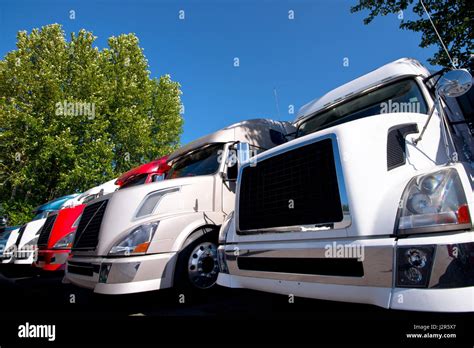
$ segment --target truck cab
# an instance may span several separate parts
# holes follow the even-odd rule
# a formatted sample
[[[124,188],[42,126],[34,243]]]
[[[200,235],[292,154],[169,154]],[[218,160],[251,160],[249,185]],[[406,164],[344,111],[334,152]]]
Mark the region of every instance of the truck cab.
[[[248,144],[255,153],[267,150],[286,141],[285,136],[295,131],[289,123],[260,119],[255,119],[235,124],[198,139],[180,148],[168,157],[169,170],[164,181],[122,189],[88,203],[81,218],[74,240],[71,258],[67,261],[66,280],[76,285],[104,294],[126,294],[174,287],[180,289],[200,292],[213,287],[216,281],[218,272],[217,259],[217,237],[219,228],[225,218],[234,208],[235,181],[237,173],[237,163],[231,160],[237,157],[236,146],[240,143]]]
[[[451,71],[437,81],[417,60],[405,58],[393,62],[336,89],[302,107],[294,124],[297,130],[295,139],[256,156],[254,160],[258,165],[242,164],[238,177],[235,213],[228,215],[220,230],[218,251],[220,268],[218,284],[233,288],[244,288],[302,297],[371,304],[387,308],[420,311],[457,312],[474,311],[474,234],[472,220],[474,203],[473,189],[472,134],[467,133],[466,124],[452,122],[446,100],[457,94],[456,89],[464,93],[472,83],[466,80],[459,84]]]
[[[165,176],[167,172],[170,168],[167,163],[168,159],[168,155],[147,163],[143,164],[135,168],[134,168],[123,174],[116,180],[115,184],[119,186],[120,189],[122,189],[138,185],[164,180]]]

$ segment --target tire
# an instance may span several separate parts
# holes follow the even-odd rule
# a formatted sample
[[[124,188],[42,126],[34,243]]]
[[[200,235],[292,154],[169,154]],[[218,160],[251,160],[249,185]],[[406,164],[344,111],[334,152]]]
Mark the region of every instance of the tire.
[[[217,258],[217,250],[218,230],[211,228],[202,228],[191,235],[185,243],[183,249],[179,252],[175,270],[174,283],[175,290],[182,294],[190,295],[194,298],[209,293],[215,288],[219,269]]]

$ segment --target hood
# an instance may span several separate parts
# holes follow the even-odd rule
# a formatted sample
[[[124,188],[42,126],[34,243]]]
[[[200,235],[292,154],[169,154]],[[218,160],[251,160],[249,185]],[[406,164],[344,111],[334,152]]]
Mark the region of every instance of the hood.
[[[200,176],[180,178],[131,187],[123,190],[119,190],[111,194],[98,198],[87,205],[86,209],[94,204],[107,201],[105,211],[101,220],[97,247],[95,251],[81,251],[80,246],[72,252],[97,255],[106,255],[113,243],[127,235],[135,227],[144,223],[166,219],[180,215],[215,211],[215,199],[214,195],[216,179],[215,175]],[[81,219],[78,231],[89,223]],[[150,209],[143,209],[146,205]]]
[[[107,199],[120,200],[129,200],[136,201],[137,199],[141,201],[147,194],[157,191],[165,189],[191,185],[198,184],[202,182],[207,182],[209,179],[214,177],[211,175],[205,175],[203,176],[187,177],[171,179],[172,180],[165,180],[157,182],[153,182],[146,185],[133,186],[129,188],[111,193],[98,198],[88,203],[88,205],[103,200]],[[131,202],[128,204],[132,204]]]
[[[68,234],[75,231],[77,227],[73,225],[81,215],[86,205],[82,204],[72,207],[67,207],[62,209],[57,212],[57,216],[53,226],[50,233],[47,246],[50,248],[54,246],[60,239],[64,237]]]
[[[78,196],[80,194],[72,194],[64,196],[55,199],[44,204],[39,206],[40,207],[35,208],[33,212],[36,214],[39,214],[46,211],[52,211],[59,210],[63,205],[63,204],[72,199]]]
[[[31,221],[24,225],[25,229],[23,233],[19,242],[18,247],[21,248],[27,243],[39,236],[39,233],[41,228],[44,224],[47,218],[44,218],[40,219]]]
[[[116,179],[112,179],[102,184],[92,188],[86,191],[81,194],[74,197],[63,204],[62,208],[73,207],[85,203],[83,202],[92,196],[98,195],[101,191],[104,195],[115,191],[119,187],[115,183]]]

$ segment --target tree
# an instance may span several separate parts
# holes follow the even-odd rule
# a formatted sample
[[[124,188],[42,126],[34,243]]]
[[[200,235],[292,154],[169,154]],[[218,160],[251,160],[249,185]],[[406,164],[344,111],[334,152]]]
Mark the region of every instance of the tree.
[[[25,222],[31,217],[31,212],[34,207],[61,195],[82,191],[111,179],[133,167],[169,153],[178,147],[183,121],[181,116],[180,85],[167,75],[151,79],[147,61],[134,33],[108,38],[108,48],[101,50],[93,46],[95,38],[92,33],[84,30],[72,34],[68,42],[60,25],[54,24],[34,30],[29,34],[21,30],[17,36],[17,48],[7,54],[0,64],[0,202],[13,224]]]
[[[451,57],[458,62],[457,66],[463,66],[469,61],[470,55],[474,48],[472,19],[471,8],[467,0],[422,0],[433,21],[440,35],[448,49]],[[352,13],[366,10],[370,11],[369,15],[364,20],[364,24],[369,24],[376,16],[380,15],[384,16],[391,13],[399,15],[411,7],[413,12],[421,18],[414,20],[409,20],[401,19],[400,28],[422,33],[420,47],[424,48],[433,45],[437,45],[439,49],[428,61],[433,65],[439,65],[447,67],[452,67],[449,59],[442,47],[436,34],[430,22],[423,9],[422,3],[418,0],[359,0],[359,4],[350,8]]]

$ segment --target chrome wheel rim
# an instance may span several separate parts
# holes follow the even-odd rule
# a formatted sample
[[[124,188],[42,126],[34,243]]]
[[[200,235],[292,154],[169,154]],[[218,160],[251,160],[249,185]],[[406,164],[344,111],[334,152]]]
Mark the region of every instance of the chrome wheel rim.
[[[216,283],[219,269],[218,265],[217,248],[215,244],[210,242],[204,242],[197,245],[190,255],[188,262],[188,274],[192,285],[200,289],[207,289],[211,287]]]

